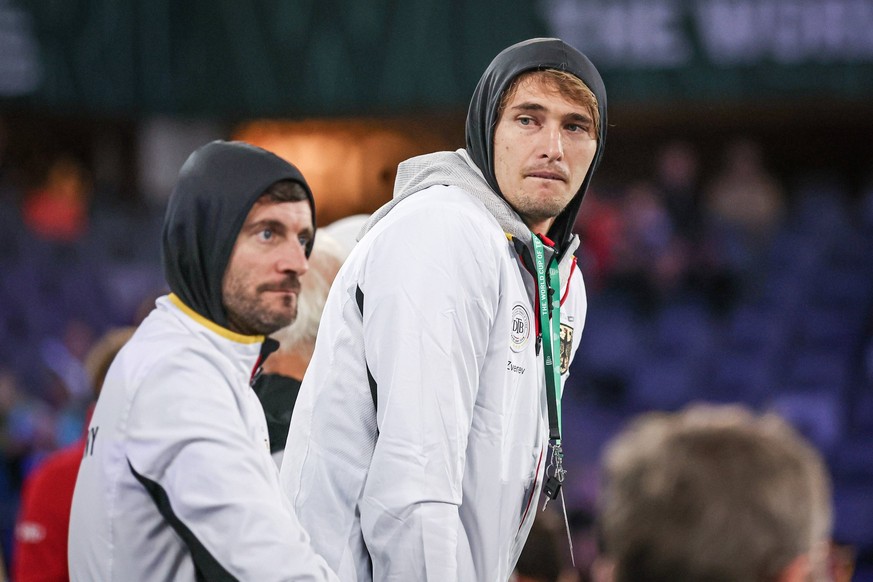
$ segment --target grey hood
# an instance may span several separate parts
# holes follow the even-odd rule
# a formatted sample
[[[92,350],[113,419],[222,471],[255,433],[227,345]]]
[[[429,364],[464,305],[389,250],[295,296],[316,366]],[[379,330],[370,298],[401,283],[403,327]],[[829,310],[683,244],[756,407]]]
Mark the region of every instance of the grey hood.
[[[506,232],[529,245],[530,231],[500,192],[493,169],[493,140],[499,105],[502,95],[517,76],[531,70],[556,69],[572,73],[585,83],[597,98],[600,121],[596,153],[584,181],[575,196],[555,220],[547,235],[555,243],[560,260],[562,276],[567,274],[571,257],[580,242],[572,230],[585,193],[603,154],[607,123],[606,92],[600,76],[593,64],[581,53],[559,39],[539,38],[521,42],[509,47],[496,56],[480,79],[472,97],[466,121],[466,149],[453,152],[439,152],[413,158],[399,165],[393,200],[375,212],[359,233],[358,240],[398,202],[410,194],[436,184],[459,186],[481,201]]]
[[[439,185],[459,187],[482,203],[504,231],[526,246],[533,255],[531,239],[532,233],[513,208],[501,197],[496,195],[476,165],[463,148],[453,152],[445,151],[416,156],[399,164],[394,189],[393,199],[373,213],[358,235],[358,241],[379,221],[383,218],[399,203],[406,198],[431,186]],[[573,255],[580,242],[576,235],[572,235],[568,238],[559,263],[562,281],[567,280]]]

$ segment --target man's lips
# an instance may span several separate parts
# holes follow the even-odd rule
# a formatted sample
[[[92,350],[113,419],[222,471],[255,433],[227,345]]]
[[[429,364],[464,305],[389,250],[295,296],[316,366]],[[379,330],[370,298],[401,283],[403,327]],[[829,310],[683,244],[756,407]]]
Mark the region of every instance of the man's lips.
[[[262,286],[259,290],[262,292],[270,292],[290,294],[299,294],[300,290],[300,285],[268,285]]]
[[[565,175],[559,172],[554,171],[542,170],[525,173],[525,177],[537,178],[544,179],[561,181],[566,182],[567,179]]]

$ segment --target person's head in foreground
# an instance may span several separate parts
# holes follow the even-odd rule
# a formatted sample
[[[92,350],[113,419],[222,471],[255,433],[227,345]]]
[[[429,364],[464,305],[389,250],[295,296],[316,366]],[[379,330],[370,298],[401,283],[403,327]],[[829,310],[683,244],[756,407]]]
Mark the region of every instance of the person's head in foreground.
[[[598,520],[602,554],[597,570],[601,580],[620,582],[658,581],[709,582],[780,582],[818,580],[824,576],[832,518],[830,481],[822,459],[809,443],[779,417],[771,414],[759,415],[739,406],[697,406],[675,413],[649,413],[638,418],[608,445],[603,463],[603,478]]]

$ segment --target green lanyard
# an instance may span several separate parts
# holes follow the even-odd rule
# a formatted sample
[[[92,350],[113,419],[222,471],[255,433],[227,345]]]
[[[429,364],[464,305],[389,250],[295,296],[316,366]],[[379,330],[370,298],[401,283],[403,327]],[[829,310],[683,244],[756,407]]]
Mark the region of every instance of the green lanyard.
[[[533,233],[532,238],[538,293],[538,305],[540,321],[540,331],[543,342],[546,394],[548,412],[551,458],[546,470],[546,478],[543,488],[546,498],[544,507],[561,493],[561,488],[566,472],[563,467],[563,454],[561,442],[562,427],[561,412],[561,379],[560,368],[555,358],[560,356],[560,278],[557,260],[553,255],[546,267],[543,242]]]
[[[558,363],[560,356],[560,276],[556,258],[552,257],[548,266],[548,283],[546,279],[547,273],[544,256],[544,245],[537,236],[533,235],[532,239],[534,248],[536,274],[539,297],[539,306],[540,328],[543,340],[546,385],[549,425],[549,438],[560,445],[562,429],[561,400],[561,375]]]
[[[561,401],[561,373],[556,357],[560,359],[560,277],[557,259],[553,256],[546,267],[543,244],[536,234],[532,234],[538,293],[538,303],[541,335],[543,339],[543,344],[551,458],[546,470],[546,478],[543,488],[546,499],[543,507],[544,511],[549,501],[561,496],[565,525],[572,562],[575,568],[575,560],[564,498],[561,489],[566,473],[563,467],[563,453],[561,444],[562,426]]]

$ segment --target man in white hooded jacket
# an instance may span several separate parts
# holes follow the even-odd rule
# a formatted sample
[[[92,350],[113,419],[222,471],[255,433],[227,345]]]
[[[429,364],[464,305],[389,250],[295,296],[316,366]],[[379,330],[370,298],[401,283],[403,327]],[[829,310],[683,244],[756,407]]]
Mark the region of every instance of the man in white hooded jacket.
[[[214,141],[196,150],[183,165],[166,211],[162,233],[163,268],[171,293],[163,296],[111,364],[88,428],[87,441],[74,492],[69,531],[69,572],[73,582],[127,582],[208,581],[311,582],[337,580],[321,558],[312,551],[307,536],[284,499],[270,449],[264,411],[250,385],[259,374],[264,355],[278,346],[267,336],[295,319],[301,276],[307,269],[315,228],[315,202],[303,175],[292,165],[269,152],[243,143]]]
[[[294,411],[280,480],[315,548],[343,580],[505,581],[509,578],[531,527],[545,475],[547,496],[556,498],[563,478],[560,426],[560,389],[578,343],[586,311],[585,289],[573,255],[579,243],[571,228],[604,146],[607,98],[599,74],[585,56],[558,39],[533,39],[507,48],[495,58],[476,87],[467,118],[467,149],[415,157],[399,166],[393,201],[374,214],[334,283],[324,311],[315,350]]]

